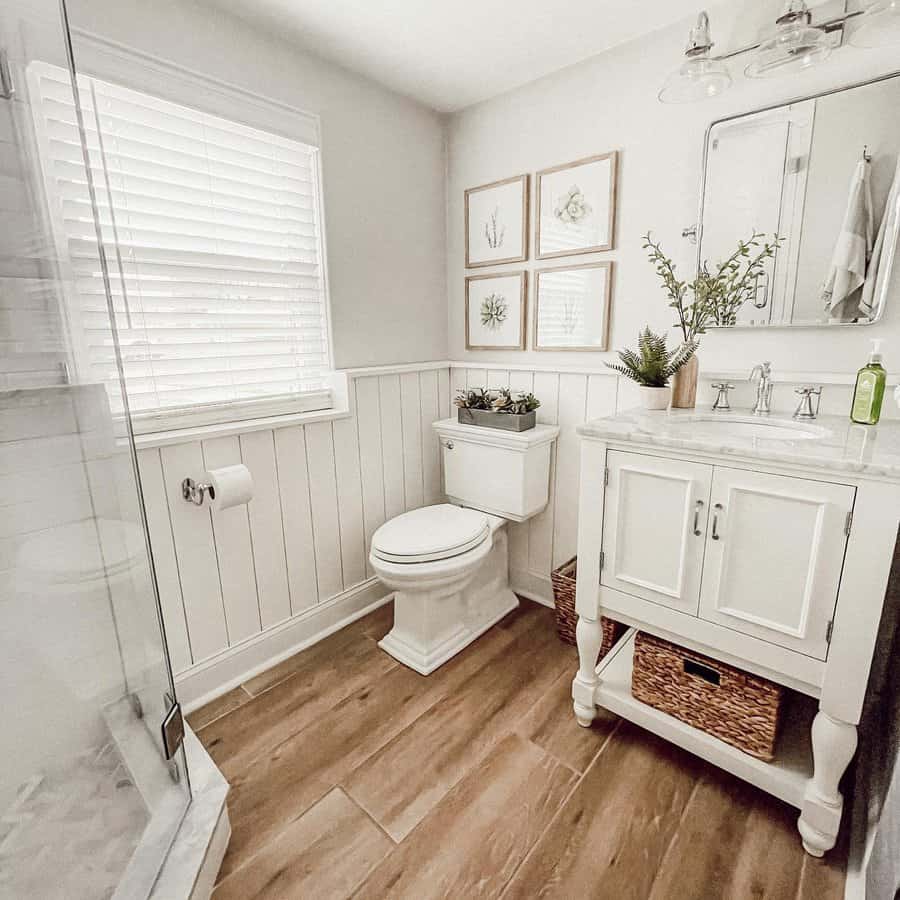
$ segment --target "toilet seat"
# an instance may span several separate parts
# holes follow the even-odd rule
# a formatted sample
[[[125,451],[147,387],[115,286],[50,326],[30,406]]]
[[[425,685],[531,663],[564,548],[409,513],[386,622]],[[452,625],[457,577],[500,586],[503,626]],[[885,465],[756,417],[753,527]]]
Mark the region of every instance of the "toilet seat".
[[[492,534],[488,518],[483,512],[447,504],[439,504],[414,510],[400,515],[381,526],[373,535],[371,549],[372,556],[389,563],[402,564],[426,563],[444,560],[461,555],[483,544]]]

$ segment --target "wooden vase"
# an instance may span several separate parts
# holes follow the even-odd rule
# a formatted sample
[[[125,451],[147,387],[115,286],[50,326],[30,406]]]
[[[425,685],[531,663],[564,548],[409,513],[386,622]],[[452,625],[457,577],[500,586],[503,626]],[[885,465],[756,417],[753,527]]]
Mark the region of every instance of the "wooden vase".
[[[695,408],[696,399],[699,369],[699,360],[695,353],[687,363],[678,370],[673,377],[672,408],[687,409]]]

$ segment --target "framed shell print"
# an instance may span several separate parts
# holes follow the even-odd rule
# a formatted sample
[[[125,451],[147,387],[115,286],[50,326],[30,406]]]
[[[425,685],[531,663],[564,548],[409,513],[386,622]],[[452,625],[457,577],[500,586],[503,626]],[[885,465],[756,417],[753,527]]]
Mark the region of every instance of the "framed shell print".
[[[537,199],[536,258],[543,259],[612,250],[614,242],[617,164],[618,154],[614,151],[547,169],[537,173]]]
[[[608,349],[609,318],[611,297],[612,262],[601,262],[543,269],[535,271],[533,327],[533,350],[603,351]]]
[[[525,350],[526,301],[527,287],[526,272],[522,272],[470,276],[465,279],[465,298],[466,350]]]
[[[501,181],[465,190],[465,240],[466,268],[472,268],[506,263],[526,261],[528,251],[528,213],[529,175],[521,175]]]

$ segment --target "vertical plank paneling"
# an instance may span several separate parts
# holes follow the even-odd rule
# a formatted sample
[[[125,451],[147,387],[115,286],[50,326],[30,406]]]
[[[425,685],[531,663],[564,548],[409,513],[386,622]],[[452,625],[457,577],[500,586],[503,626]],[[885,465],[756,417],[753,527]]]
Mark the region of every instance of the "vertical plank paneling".
[[[403,444],[401,414],[400,379],[397,375],[379,376],[379,395],[380,403],[385,515],[387,519],[397,516],[407,508],[404,493]]]
[[[355,380],[358,440],[360,456],[366,561],[367,573],[373,575],[368,559],[372,535],[385,520],[385,501],[379,393],[379,380],[376,375]]]
[[[441,419],[449,417],[453,411],[451,391],[450,372],[449,368],[443,368],[438,370],[439,400],[439,415]]]
[[[229,646],[218,571],[218,564],[209,509],[206,505],[201,507],[185,502],[181,494],[181,482],[187,476],[199,478],[205,470],[200,443],[196,441],[188,443],[160,448],[160,454],[184,603],[185,615],[195,664]]]
[[[589,375],[586,420],[590,420],[614,414],[616,409],[617,395],[617,383],[619,379],[615,376],[599,375]]]
[[[484,369],[468,369],[466,372],[466,384],[469,389],[476,388],[481,388],[486,386],[487,376],[487,371]]]
[[[494,370],[488,370],[486,376],[486,386],[491,389],[506,388],[509,386],[509,380],[510,374],[508,371]]]
[[[366,561],[359,446],[356,424],[350,417],[332,422],[340,533],[342,569],[344,590],[366,579]]]
[[[260,631],[262,627],[260,618],[247,505],[242,505],[222,510],[213,510],[211,514],[218,561],[223,601],[228,629],[229,643],[233,644]],[[241,457],[238,436],[228,436],[202,441],[202,450],[206,469],[214,469],[241,463]]]
[[[310,504],[315,542],[316,568],[319,600],[323,601],[340,592],[343,587],[339,514],[335,470],[334,450],[331,423],[320,422],[306,426],[306,447],[308,464]]]
[[[558,422],[560,426],[560,434],[557,442],[552,563],[555,568],[576,555],[579,491],[580,442],[575,429],[585,421],[588,393],[588,378],[585,374],[560,374],[559,391]]]
[[[632,380],[625,378],[618,378],[616,405],[616,412],[622,412],[636,407],[640,404],[639,390],[638,385]]]
[[[438,371],[422,371],[420,375],[420,386],[421,430],[423,454],[423,475],[424,491],[423,504],[428,505],[439,503],[442,494],[440,448],[437,434],[432,426],[440,417],[439,384]]]
[[[529,570],[540,577],[549,577],[552,567],[553,524],[554,520],[556,458],[556,446],[551,455],[550,495],[547,507],[530,521],[529,536]],[[541,403],[537,413],[538,422],[546,424],[558,424],[559,377],[558,373],[534,372],[534,393]]]
[[[453,368],[450,372],[450,389],[451,401],[456,398],[459,392],[467,389],[467,370],[459,368]]]
[[[169,653],[173,669],[177,673],[184,671],[192,664],[191,652],[168,506],[159,453],[159,449],[147,449],[138,451],[138,460],[147,519]]]
[[[291,616],[291,608],[282,519],[282,513],[274,445],[274,433],[269,430],[244,433],[240,438],[241,458],[251,472],[254,482],[254,495],[248,506],[248,511],[261,621],[264,630]]]
[[[305,433],[302,425],[276,429],[274,435],[277,471],[280,489],[283,527],[290,593],[291,611],[294,616],[317,603],[318,593],[315,554],[315,542],[312,529]]]
[[[419,377],[419,373],[412,372],[401,375],[400,382],[402,435],[406,510],[422,507],[424,494],[423,481],[423,458]]]
[[[530,521],[508,525],[509,533],[510,570],[526,571],[529,567],[529,541]],[[534,387],[534,376],[532,372],[524,371],[511,371],[509,379],[510,390],[514,392],[532,392]]]

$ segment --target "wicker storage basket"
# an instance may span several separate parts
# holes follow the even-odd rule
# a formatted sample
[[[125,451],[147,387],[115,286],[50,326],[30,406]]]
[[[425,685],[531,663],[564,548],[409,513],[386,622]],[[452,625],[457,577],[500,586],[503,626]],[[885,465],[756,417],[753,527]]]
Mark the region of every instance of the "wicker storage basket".
[[[577,558],[573,558],[550,573],[554,592],[557,630],[561,640],[576,646],[576,632],[577,616],[575,608]],[[605,617],[601,617],[602,641],[598,661],[606,655],[625,630],[625,626]]]
[[[784,690],[780,685],[650,635],[639,632],[635,636],[632,693],[635,698],[712,735],[753,756],[770,762],[774,757]]]

